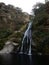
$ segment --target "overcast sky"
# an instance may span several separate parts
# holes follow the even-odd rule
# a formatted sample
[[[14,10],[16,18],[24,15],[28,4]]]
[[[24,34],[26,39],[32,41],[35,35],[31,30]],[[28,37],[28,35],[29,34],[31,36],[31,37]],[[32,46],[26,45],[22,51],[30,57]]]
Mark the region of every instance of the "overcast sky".
[[[25,12],[31,13],[32,7],[34,5],[38,2],[44,2],[46,0],[0,0],[0,2],[3,2],[7,4],[11,4],[17,7],[19,7]]]

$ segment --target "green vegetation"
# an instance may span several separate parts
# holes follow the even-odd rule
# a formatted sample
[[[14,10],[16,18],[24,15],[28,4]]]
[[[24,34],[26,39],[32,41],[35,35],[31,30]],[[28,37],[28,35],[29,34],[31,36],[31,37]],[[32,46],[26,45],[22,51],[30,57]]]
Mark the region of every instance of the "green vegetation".
[[[49,2],[48,2],[44,4],[42,3],[37,3],[32,10],[33,13],[34,11],[34,15],[29,15],[28,13],[24,12],[22,12],[22,9],[18,7],[14,7],[13,5],[5,5],[4,3],[0,3],[0,49],[2,49],[6,41],[11,40],[12,41],[20,44],[25,31],[27,27],[27,25],[29,21],[29,20],[33,21],[32,28],[33,33],[32,36],[33,39],[36,44],[35,49],[36,47],[37,52],[40,52],[44,54],[49,54]]]
[[[6,3],[0,3],[0,49],[2,49],[6,41],[11,40],[11,41],[15,41],[16,43],[20,43],[21,37],[22,39],[23,34],[22,34],[25,30],[29,20],[29,14],[25,12],[22,12],[22,9],[18,7],[14,7],[14,6],[9,4],[9,5],[4,4]],[[18,32],[19,31],[21,32]]]
[[[33,21],[33,30],[34,34],[33,32],[33,38],[35,42],[37,47],[36,48],[38,52],[42,52],[44,54],[49,54],[49,2],[48,2],[44,4],[42,3],[37,3],[34,7],[33,12],[34,10],[34,16],[35,14]]]

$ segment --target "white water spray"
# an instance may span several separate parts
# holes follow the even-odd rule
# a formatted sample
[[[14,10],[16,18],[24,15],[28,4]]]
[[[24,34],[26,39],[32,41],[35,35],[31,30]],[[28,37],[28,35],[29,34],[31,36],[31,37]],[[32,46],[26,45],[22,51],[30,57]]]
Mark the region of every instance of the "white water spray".
[[[32,38],[32,33],[31,29],[32,25],[32,23],[31,21],[28,25],[28,27],[24,34],[23,40],[22,41],[22,45],[20,50],[20,54],[26,54],[31,55],[31,53],[32,55],[31,50]]]

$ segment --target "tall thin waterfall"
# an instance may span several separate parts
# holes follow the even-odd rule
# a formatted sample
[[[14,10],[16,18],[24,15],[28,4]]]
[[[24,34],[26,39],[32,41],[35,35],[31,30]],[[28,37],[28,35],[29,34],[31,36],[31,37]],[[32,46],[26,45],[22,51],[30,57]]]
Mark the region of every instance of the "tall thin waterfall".
[[[32,37],[32,33],[31,26],[32,28],[32,23],[31,21],[28,25],[28,27],[24,34],[24,36],[22,41],[22,45],[20,49],[20,54],[26,54],[31,55],[32,54],[31,51]]]

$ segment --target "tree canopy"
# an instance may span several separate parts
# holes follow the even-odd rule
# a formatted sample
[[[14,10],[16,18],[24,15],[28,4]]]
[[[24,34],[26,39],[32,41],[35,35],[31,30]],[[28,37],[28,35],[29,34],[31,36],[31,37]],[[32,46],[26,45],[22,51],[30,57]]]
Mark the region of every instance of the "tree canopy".
[[[39,51],[46,54],[49,54],[49,39],[48,41],[49,37],[49,2],[48,2],[44,4],[42,3],[37,3],[34,7],[34,9],[32,9],[34,13],[35,17],[34,15],[33,24],[33,31],[34,29],[33,33],[34,31],[33,35],[34,33],[33,38],[37,45],[37,51]]]

